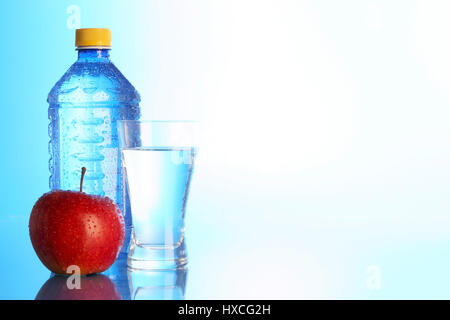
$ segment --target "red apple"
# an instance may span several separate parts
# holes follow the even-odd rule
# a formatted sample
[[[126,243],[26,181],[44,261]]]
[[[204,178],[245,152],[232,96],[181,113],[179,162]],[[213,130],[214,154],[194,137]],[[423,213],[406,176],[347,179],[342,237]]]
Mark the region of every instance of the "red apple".
[[[57,274],[67,274],[67,268],[72,265],[79,266],[81,275],[103,272],[113,264],[117,257],[123,244],[125,232],[123,217],[117,205],[110,198],[91,195],[82,192],[82,183],[86,169],[83,167],[80,185],[80,192],[58,190],[44,194],[35,204],[32,210],[29,223],[29,231],[32,244],[39,258],[48,269]]]

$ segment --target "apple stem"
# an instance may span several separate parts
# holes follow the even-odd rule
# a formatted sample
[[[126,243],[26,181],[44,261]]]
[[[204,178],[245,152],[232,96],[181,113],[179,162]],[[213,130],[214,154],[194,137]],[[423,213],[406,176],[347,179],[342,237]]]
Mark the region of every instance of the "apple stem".
[[[83,184],[84,176],[86,172],[86,168],[84,167],[82,167],[81,169],[81,173],[80,188],[80,192],[82,192],[82,188]]]

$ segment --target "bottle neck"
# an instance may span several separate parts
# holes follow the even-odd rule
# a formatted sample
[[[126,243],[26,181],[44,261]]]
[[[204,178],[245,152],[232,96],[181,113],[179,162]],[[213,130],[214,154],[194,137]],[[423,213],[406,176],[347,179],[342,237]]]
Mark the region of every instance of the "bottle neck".
[[[110,60],[110,55],[109,53],[110,49],[106,49],[94,48],[92,49],[77,49],[78,51],[78,61],[89,62],[109,62]]]

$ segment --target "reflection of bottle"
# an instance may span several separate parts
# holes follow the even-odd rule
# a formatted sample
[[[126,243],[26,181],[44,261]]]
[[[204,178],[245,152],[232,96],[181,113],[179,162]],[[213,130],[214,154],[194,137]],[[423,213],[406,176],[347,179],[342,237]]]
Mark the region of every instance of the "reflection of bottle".
[[[123,213],[124,211],[121,170],[117,133],[117,120],[135,120],[139,118],[140,114],[139,106],[140,98],[138,93],[111,61],[109,57],[111,42],[111,36],[109,29],[78,29],[76,33],[76,44],[78,52],[78,59],[54,86],[48,96],[49,108],[50,162],[50,189],[79,190],[79,172],[81,167],[87,168],[83,186],[84,191],[89,194],[106,195],[118,204]],[[126,214],[125,219],[127,232],[123,250],[127,250],[131,225],[131,216]]]
[[[109,269],[102,273],[107,276],[113,281],[120,293],[123,300],[130,300],[130,286],[128,282],[127,267],[127,255],[122,253],[119,256],[112,266]]]
[[[142,270],[128,269],[128,276],[130,285],[131,297],[132,300],[184,300],[187,274],[187,268],[183,268],[181,269],[152,271]]]
[[[100,274],[85,276],[80,277],[80,288],[68,288],[67,281],[71,279],[69,277],[57,275],[53,276],[45,282],[36,296],[35,300],[121,300],[122,298],[114,283],[107,276]]]

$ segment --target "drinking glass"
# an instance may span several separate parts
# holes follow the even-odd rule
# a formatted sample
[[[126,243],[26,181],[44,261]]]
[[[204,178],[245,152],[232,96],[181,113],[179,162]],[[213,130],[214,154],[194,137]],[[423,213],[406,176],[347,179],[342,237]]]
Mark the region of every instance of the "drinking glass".
[[[119,144],[121,149],[124,183],[124,193],[129,195],[132,224],[131,239],[127,263],[130,268],[139,269],[175,269],[184,266],[187,262],[187,258],[184,241],[184,219],[189,190],[197,148],[197,137],[198,123],[191,121],[146,121],[126,120],[118,122]]]

